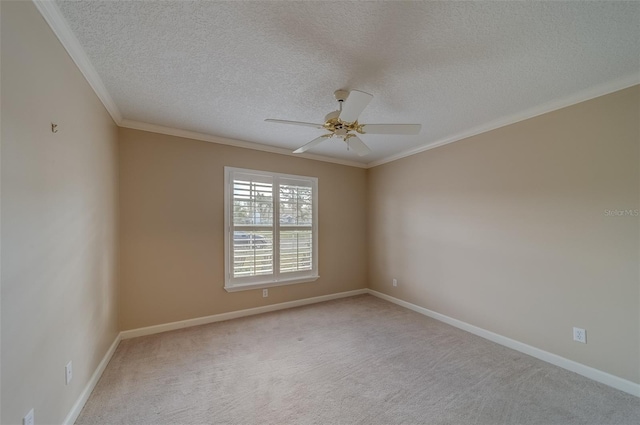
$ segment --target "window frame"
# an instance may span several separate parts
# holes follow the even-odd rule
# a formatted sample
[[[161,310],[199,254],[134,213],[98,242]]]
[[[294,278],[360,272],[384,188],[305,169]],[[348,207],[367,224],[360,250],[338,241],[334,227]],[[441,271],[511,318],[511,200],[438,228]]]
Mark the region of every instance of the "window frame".
[[[224,166],[224,256],[225,270],[224,289],[228,292],[232,292],[288,285],[301,283],[314,282],[319,278],[318,271],[318,181],[316,177],[293,175],[266,171]],[[273,273],[266,275],[259,275],[241,278],[234,278],[232,262],[233,252],[233,234],[235,230],[232,222],[234,205],[233,198],[233,188],[234,176],[239,173],[254,174],[272,179],[273,189],[273,214],[272,225],[263,227],[273,232],[273,253],[272,257]],[[279,213],[280,205],[280,179],[304,181],[308,183],[312,189],[312,254],[311,258],[312,264],[311,270],[280,273],[280,231],[289,229],[293,230],[308,229],[308,226],[281,226]]]

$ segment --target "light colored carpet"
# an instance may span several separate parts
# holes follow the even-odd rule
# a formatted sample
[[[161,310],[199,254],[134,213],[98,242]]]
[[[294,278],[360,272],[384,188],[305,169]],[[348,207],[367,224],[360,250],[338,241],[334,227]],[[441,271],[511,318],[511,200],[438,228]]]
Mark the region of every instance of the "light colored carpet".
[[[640,399],[624,393],[371,296],[366,295],[122,341],[78,419],[77,424],[545,424],[640,424]]]

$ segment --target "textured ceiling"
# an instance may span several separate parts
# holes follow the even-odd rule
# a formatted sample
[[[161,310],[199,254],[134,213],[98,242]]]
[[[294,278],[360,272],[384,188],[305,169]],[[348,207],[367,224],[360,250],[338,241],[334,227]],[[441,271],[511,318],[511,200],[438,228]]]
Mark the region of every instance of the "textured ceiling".
[[[332,92],[339,88],[363,90],[376,96],[359,119],[363,123],[422,123],[420,136],[361,136],[374,152],[361,158],[346,150],[345,143],[334,138],[309,151],[315,154],[370,163],[443,139],[614,81],[637,78],[640,71],[640,3],[636,2],[283,2],[204,2],[56,1],[59,8],[124,119],[285,148],[292,150],[322,134],[322,130],[265,123],[264,118],[271,118],[322,123],[324,115],[337,108]]]

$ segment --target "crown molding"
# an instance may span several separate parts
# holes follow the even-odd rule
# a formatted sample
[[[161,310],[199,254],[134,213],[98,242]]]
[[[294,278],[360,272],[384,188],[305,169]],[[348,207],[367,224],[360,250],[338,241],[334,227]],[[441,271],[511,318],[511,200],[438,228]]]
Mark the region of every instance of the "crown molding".
[[[432,149],[462,140],[503,127],[577,104],[640,84],[640,74],[635,74],[598,85],[561,99],[555,100],[518,113],[512,114],[434,142],[429,143],[365,164],[353,161],[334,158],[311,154],[294,154],[289,150],[256,143],[224,138],[195,132],[128,120],[123,120],[120,126],[135,129],[228,145],[245,148],[299,157],[367,169],[388,163]]]
[[[273,153],[361,168],[367,168],[366,164],[359,162],[306,153],[302,154],[294,154],[288,149],[271,146],[257,143],[219,137],[207,134],[124,119],[118,108],[107,90],[102,80],[84,50],[57,6],[54,0],[31,0],[34,4],[72,59],[117,125],[121,127],[140,130],[215,143],[249,149]]]
[[[290,150],[257,143],[219,137],[207,134],[124,119],[97,72],[53,0],[32,0],[34,4],[72,59],[118,126],[128,128],[221,144],[327,162],[360,168],[371,168],[391,162],[493,130],[541,115],[636,85],[640,84],[640,74],[635,74],[595,86],[564,98],[552,101],[524,111],[512,114],[436,141],[430,142],[366,164],[350,160],[346,160],[313,154],[293,154]]]
[[[102,80],[93,66],[77,38],[76,38],[59,9],[53,0],[32,0],[38,10],[68,53],[85,78],[118,126],[122,120],[122,115],[107,90]]]
[[[335,158],[312,154],[293,154],[290,150],[256,143],[219,137],[207,134],[124,119],[114,101],[108,92],[102,80],[78,40],[73,33],[54,0],[32,0],[36,7],[96,94],[112,118],[118,126],[128,128],[221,144],[279,154],[361,168],[367,168],[366,164],[354,161]]]
[[[220,144],[242,148],[255,150],[272,153],[313,160],[332,163],[360,168],[367,168],[366,164],[354,161],[307,153],[299,154],[295,154],[289,149],[234,139],[220,137],[207,134],[142,122],[124,119],[119,125],[120,127],[162,134],[184,138]]]
[[[518,112],[442,139],[371,162],[367,164],[367,168],[371,168],[423,152],[432,149],[506,126],[557,110],[583,102],[640,84],[640,74],[633,74],[622,78],[608,82],[590,88],[564,98],[555,100],[529,109],[521,112]]]

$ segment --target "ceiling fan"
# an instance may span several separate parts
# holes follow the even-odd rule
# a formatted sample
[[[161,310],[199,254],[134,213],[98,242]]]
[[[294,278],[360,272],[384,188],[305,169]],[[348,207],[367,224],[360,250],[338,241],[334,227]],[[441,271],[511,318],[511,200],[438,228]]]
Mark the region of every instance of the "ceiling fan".
[[[421,128],[421,124],[359,124],[358,117],[373,98],[371,94],[356,90],[350,92],[343,90],[336,90],[334,95],[339,104],[339,109],[326,115],[324,124],[317,124],[304,122],[268,119],[264,121],[285,124],[311,127],[330,131],[297,149],[292,153],[302,153],[330,138],[335,137],[342,138],[348,148],[356,152],[359,156],[363,156],[371,152],[370,148],[356,135],[359,134],[417,135]]]

